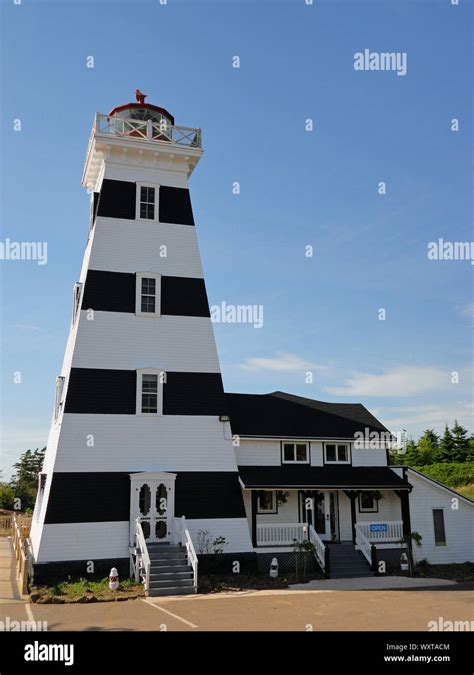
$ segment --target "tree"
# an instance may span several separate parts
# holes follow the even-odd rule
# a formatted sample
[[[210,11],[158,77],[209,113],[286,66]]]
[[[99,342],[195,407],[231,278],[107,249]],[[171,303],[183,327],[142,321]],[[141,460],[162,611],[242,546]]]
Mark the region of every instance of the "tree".
[[[470,455],[469,440],[467,434],[467,429],[463,428],[455,419],[455,423],[451,430],[451,433],[453,441],[453,461],[460,462],[464,462],[468,461],[469,453]]]
[[[21,455],[19,461],[14,465],[15,471],[10,484],[14,492],[15,498],[20,498],[21,510],[32,509],[34,506],[38,485],[38,475],[42,467],[46,448],[40,449],[36,448],[33,452],[31,448]]]
[[[444,433],[440,443],[438,458],[439,462],[451,462],[455,461],[455,450],[454,439],[449,429],[447,424],[446,424]]]
[[[419,456],[417,444],[411,438],[406,445],[406,450],[403,456],[403,463],[413,466],[419,464]]]
[[[1,482],[0,485],[0,508],[10,511],[14,509],[15,501],[15,492],[13,488],[10,484]]]
[[[439,436],[435,433],[433,429],[426,429],[423,433],[418,442],[417,450],[418,464],[421,465],[427,465],[431,464],[437,460],[439,452]]]

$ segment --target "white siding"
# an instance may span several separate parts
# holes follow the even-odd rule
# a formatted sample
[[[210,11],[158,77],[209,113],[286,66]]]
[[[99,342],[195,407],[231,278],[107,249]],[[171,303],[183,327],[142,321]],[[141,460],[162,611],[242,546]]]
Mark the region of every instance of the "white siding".
[[[401,510],[401,500],[393,491],[387,490],[382,490],[381,493],[383,497],[378,503],[378,513],[368,513],[359,511],[359,499],[356,500],[356,522],[374,522],[397,521],[402,521]]]
[[[241,518],[227,519],[186,519],[186,523],[195,547],[197,553],[199,553],[197,544],[199,530],[208,530],[213,538],[224,536],[228,544],[224,547],[224,553],[250,552],[253,550],[251,542],[249,527],[246,518]]]
[[[235,449],[237,464],[242,466],[251,465],[261,466],[280,465],[281,461],[280,440],[248,440],[240,437],[240,446],[236,446]]]
[[[386,449],[367,449],[355,448],[352,445],[352,466],[387,466]]]
[[[202,278],[203,274],[195,227],[187,225],[165,224],[101,217],[97,216],[94,230],[94,244],[90,260],[90,269],[134,273],[141,271],[155,272],[167,276],[191,277]],[[161,246],[167,246],[167,257],[160,257]]]
[[[457,495],[408,469],[408,479],[413,487],[410,497],[411,530],[422,535],[421,547],[414,546],[414,553],[416,560],[426,559],[433,564],[439,564],[460,563],[468,561],[474,561],[474,504],[460,498],[458,500],[459,509],[452,509],[453,501]],[[446,540],[446,546],[439,546],[435,545],[433,518],[433,509],[443,509],[445,526]]]
[[[345,495],[343,491],[338,491],[339,513],[339,523],[340,541],[352,541],[352,532],[351,509],[350,499]]]
[[[128,558],[129,521],[119,521],[117,522],[99,522],[56,524],[47,524],[43,526],[40,548],[36,556],[36,563],[70,560],[91,560],[105,558]]]
[[[311,441],[311,466],[323,466],[324,462],[323,461],[323,443],[320,441]]]
[[[210,319],[205,317],[163,316],[158,318],[144,317],[129,313],[95,311],[93,320],[88,320],[86,311],[82,310],[72,366],[87,368],[134,369],[146,367],[158,367],[169,371],[190,372],[220,372],[219,363],[214,343],[213,327]]]
[[[66,413],[63,418],[62,428],[54,471],[92,471],[237,471],[231,441],[224,438],[224,424],[215,417],[206,416],[172,415],[152,417],[129,415],[76,414]],[[91,434],[95,445],[88,448],[87,438]]]

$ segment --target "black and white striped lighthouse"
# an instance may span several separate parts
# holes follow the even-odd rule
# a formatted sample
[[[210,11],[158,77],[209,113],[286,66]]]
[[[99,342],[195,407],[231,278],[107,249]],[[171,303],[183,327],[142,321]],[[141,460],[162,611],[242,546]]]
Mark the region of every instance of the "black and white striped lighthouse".
[[[137,102],[114,108],[108,115],[96,114],[87,150],[82,184],[91,194],[90,228],[79,280],[74,286],[72,319],[63,365],[56,386],[56,401],[31,532],[36,579],[40,581],[70,573],[86,574],[89,567],[108,573],[111,566],[118,567],[121,575],[128,573],[130,552],[134,544],[136,518],[140,517],[145,538],[150,545],[175,541],[177,522],[184,515],[191,538],[195,539],[199,530],[227,540],[226,553],[252,551],[225,404],[222,382],[187,181],[202,155],[201,130],[177,126],[168,110],[144,102],[145,96],[137,90]]]

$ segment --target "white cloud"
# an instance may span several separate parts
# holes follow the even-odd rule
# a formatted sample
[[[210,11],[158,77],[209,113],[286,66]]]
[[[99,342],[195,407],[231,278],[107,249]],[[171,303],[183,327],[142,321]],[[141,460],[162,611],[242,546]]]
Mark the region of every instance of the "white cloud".
[[[416,406],[408,406],[389,408],[382,408],[372,411],[375,416],[383,421],[386,426],[395,433],[403,429],[415,438],[419,437],[425,429],[434,429],[438,434],[442,434],[446,423],[451,427],[456,419],[463,426],[470,430],[474,430],[474,403],[462,401],[456,403]]]
[[[305,360],[295,354],[285,353],[278,353],[273,357],[253,357],[247,359],[239,366],[246,370],[256,371],[261,370],[268,370],[272,371],[301,373],[302,371],[313,370],[316,368],[316,364]]]
[[[461,315],[470,318],[474,318],[474,303],[470,303],[463,307],[461,311]]]
[[[324,390],[332,394],[346,396],[381,396],[385,397],[398,396],[411,396],[437,389],[446,388],[451,385],[451,374],[437,367],[399,366],[380,374],[362,373],[355,372],[351,377],[347,378],[342,386],[328,387]]]

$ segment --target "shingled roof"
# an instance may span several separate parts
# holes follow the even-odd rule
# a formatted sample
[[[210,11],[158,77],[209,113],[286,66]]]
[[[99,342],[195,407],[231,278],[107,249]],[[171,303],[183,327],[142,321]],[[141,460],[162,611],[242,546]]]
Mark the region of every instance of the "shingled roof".
[[[373,431],[390,433],[387,428],[368,411],[361,403],[330,403],[315,400],[277,391],[267,394],[249,394],[229,393],[225,395],[233,433],[242,436],[272,437],[331,438],[347,439],[354,438],[355,432]]]

